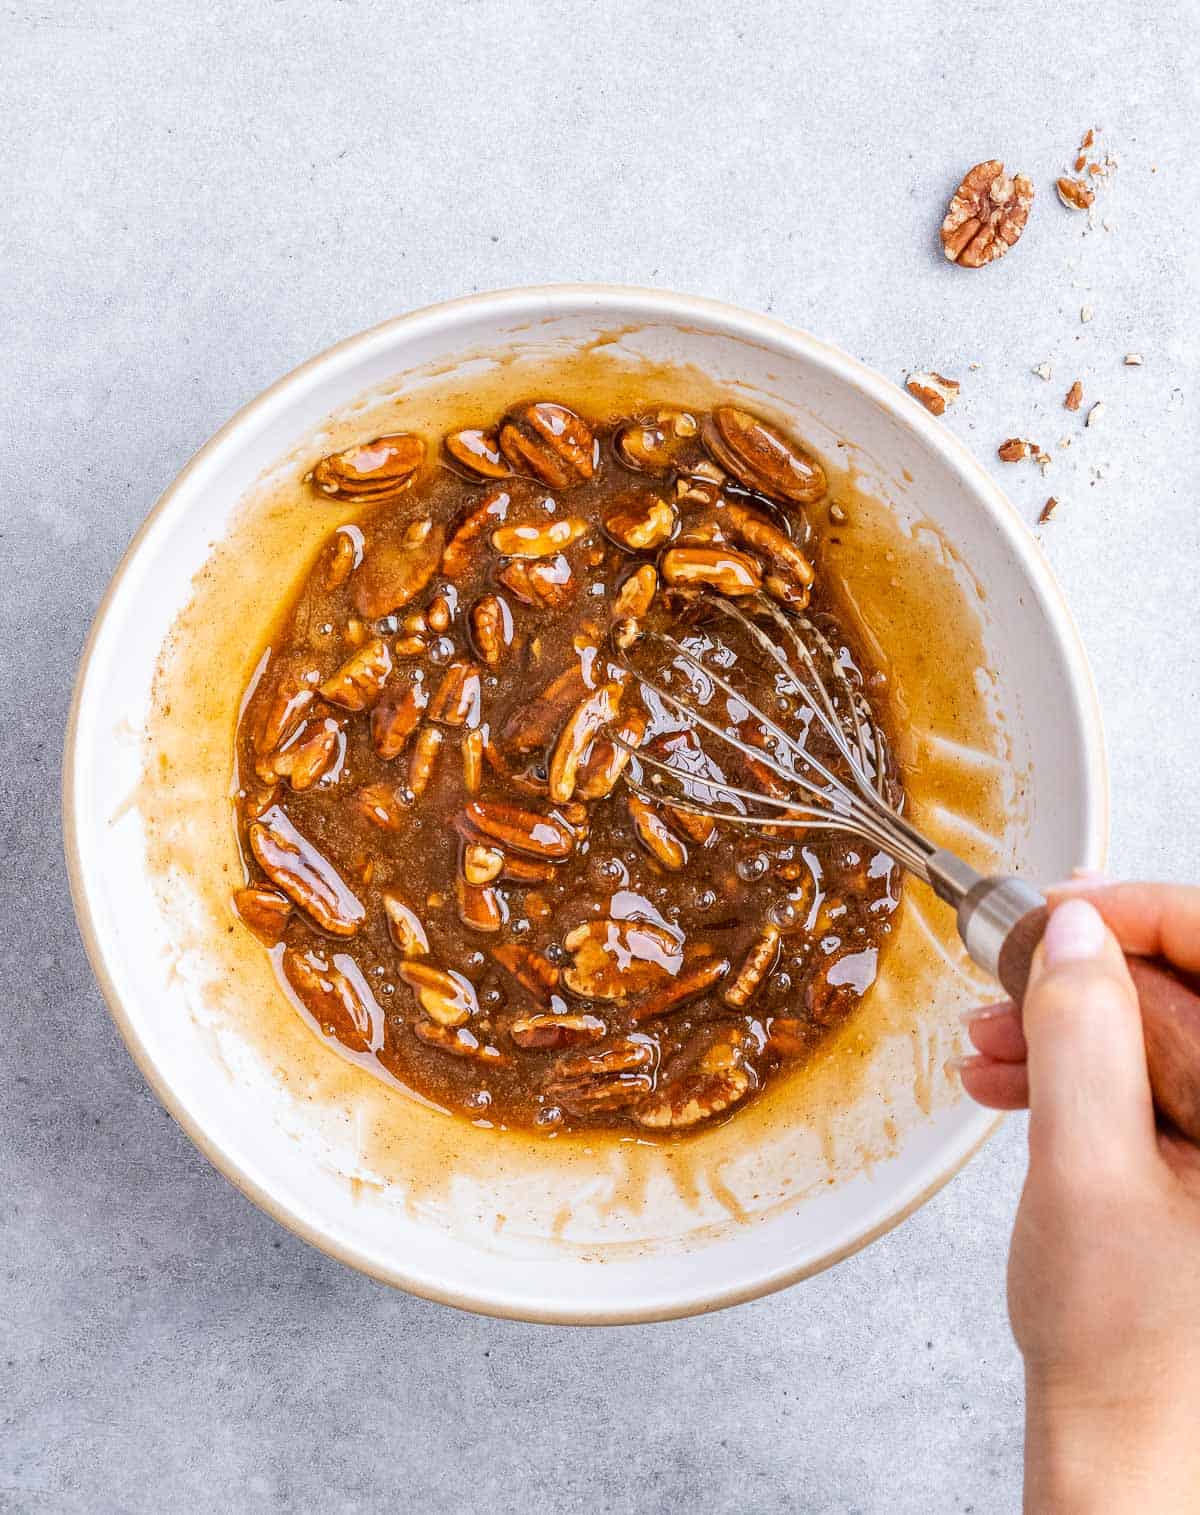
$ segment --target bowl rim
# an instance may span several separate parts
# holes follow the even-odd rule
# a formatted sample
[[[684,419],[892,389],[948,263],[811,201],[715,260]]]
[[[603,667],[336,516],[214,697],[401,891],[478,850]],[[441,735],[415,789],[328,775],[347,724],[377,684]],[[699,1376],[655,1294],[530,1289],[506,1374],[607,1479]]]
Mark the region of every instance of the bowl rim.
[[[669,1303],[660,1298],[632,1307],[530,1309],[528,1305],[453,1287],[398,1266],[386,1268],[274,1197],[188,1113],[143,1043],[108,967],[85,883],[76,794],[80,781],[79,723],[93,658],[120,589],[169,504],[196,476],[216,469],[248,428],[264,427],[318,383],[417,330],[452,325],[462,316],[490,310],[498,319],[543,318],[580,308],[675,325],[690,318],[740,339],[792,350],[869,396],[939,454],[970,488],[1037,591],[1075,694],[1085,733],[1085,766],[1082,776],[1086,823],[1085,867],[1101,867],[1107,857],[1110,818],[1107,752],[1097,691],[1076,623],[1048,562],[1015,506],[967,446],[900,387],[840,348],[785,322],[716,299],[633,285],[571,283],[509,287],[436,302],[399,315],[336,342],[284,374],[240,408],[197,450],[159,496],[130,540],[97,607],[79,661],[65,730],[62,769],[62,822],[68,880],[81,939],[108,1009],[134,1061],[164,1107],[217,1170],[268,1215],[328,1255],[375,1279],[432,1301],[491,1316],[553,1324],[631,1324],[700,1314],[755,1299],[800,1281],[858,1252],[908,1218],[957,1174],[1004,1122],[980,1109],[978,1123],[927,1182],[911,1181],[871,1227],[804,1264],[783,1264],[727,1287],[703,1287]]]

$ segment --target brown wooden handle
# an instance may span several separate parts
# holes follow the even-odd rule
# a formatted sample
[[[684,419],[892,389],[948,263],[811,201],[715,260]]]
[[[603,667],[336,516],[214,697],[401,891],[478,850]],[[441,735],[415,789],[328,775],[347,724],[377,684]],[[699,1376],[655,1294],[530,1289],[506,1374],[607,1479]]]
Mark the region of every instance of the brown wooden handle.
[[[1150,1080],[1155,1102],[1161,1115],[1192,1141],[1200,1145],[1200,993],[1165,962],[1127,955],[1126,961],[1139,998]],[[1024,996],[1033,955],[1045,929],[1048,913],[1044,907],[1031,911],[1015,925],[1001,950],[998,971],[1002,985],[1019,1006]]]

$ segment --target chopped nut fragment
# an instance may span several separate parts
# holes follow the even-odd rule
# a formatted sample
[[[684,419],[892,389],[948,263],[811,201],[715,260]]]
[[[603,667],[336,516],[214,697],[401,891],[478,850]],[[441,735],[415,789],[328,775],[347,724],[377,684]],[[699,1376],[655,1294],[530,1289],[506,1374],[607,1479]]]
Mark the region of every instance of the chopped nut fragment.
[[[1132,352],[1125,355],[1123,361],[1125,366],[1142,366],[1144,362],[1143,354]]]
[[[1095,402],[1088,411],[1085,423],[1086,427],[1091,427],[1101,420],[1105,410],[1105,406],[1103,402]]]
[[[1080,321],[1085,324],[1090,323],[1094,315],[1094,308],[1091,304],[1086,304],[1081,307],[1080,314]]]
[[[1056,180],[1056,189],[1061,203],[1069,209],[1080,211],[1086,210],[1094,203],[1095,193],[1087,184],[1080,180],[1066,177],[1061,177]]]
[[[940,416],[958,397],[961,385],[957,382],[933,371],[912,373],[905,382],[907,390],[933,414]]]
[[[1056,497],[1051,496],[1046,501],[1042,509],[1038,519],[1040,524],[1044,524],[1050,521],[1058,508],[1059,502]]]
[[[1009,438],[998,449],[998,458],[1007,463],[1022,461],[1031,455],[1034,445],[1025,439]]]
[[[1044,381],[1049,381],[1052,377],[1052,369],[1050,364],[1045,361],[1034,366],[1031,371]]]
[[[1065,408],[1073,412],[1078,411],[1081,405],[1083,396],[1083,388],[1080,380],[1076,379],[1072,384],[1063,402]]]

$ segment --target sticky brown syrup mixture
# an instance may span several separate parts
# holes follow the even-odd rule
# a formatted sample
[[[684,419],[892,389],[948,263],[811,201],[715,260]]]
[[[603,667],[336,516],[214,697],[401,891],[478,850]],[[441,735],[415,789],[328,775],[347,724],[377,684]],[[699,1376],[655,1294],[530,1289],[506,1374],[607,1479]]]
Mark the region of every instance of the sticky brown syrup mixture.
[[[747,413],[725,406],[703,416],[672,409],[598,425],[550,401],[519,403],[493,428],[452,434],[435,450],[411,433],[382,437],[322,460],[309,477],[314,496],[359,503],[357,520],[334,531],[263,655],[237,728],[237,824],[249,881],[234,900],[242,919],[269,947],[286,993],[318,1034],[441,1106],[493,1124],[549,1130],[597,1126],[677,1134],[732,1112],[785,1066],[804,1061],[869,988],[899,895],[899,877],[885,856],[827,831],[739,828],[666,803],[660,792],[702,806],[729,802],[705,777],[781,796],[776,739],[704,673],[713,668],[829,765],[839,760],[788,682],[736,620],[713,609],[714,590],[778,631],[764,606],[807,614],[878,723],[880,685],[834,617],[809,557],[806,514],[827,492],[824,471],[808,452]],[[697,733],[678,707],[630,674],[631,665],[738,737],[764,760]],[[651,756],[694,775],[683,789],[664,786]],[[701,666],[690,664],[658,639],[675,636]]]

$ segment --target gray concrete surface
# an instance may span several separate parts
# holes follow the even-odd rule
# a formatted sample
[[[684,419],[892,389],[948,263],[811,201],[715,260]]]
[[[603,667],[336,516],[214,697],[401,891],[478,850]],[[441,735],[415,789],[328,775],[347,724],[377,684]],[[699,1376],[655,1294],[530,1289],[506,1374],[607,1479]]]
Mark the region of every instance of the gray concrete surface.
[[[190,453],[237,407],[314,350],[398,311],[468,291],[528,282],[606,279],[717,295],[816,330],[895,378],[927,364],[964,380],[950,424],[992,462],[1030,522],[1049,492],[1064,503],[1043,538],[1089,644],[1107,717],[1113,766],[1115,868],[1137,874],[1200,876],[1196,614],[1197,215],[1192,143],[1200,40],[1188,0],[1142,8],[1101,0],[878,4],[454,0],[403,4],[377,0],[12,0],[0,5],[0,260],[3,306],[0,786],[4,840],[2,1140],[0,1512],[511,1511],[997,1512],[1019,1507],[1021,1397],[1003,1304],[1004,1251],[1022,1172],[1024,1127],[1015,1120],[962,1177],[906,1226],[835,1271],[785,1294],[702,1321],[588,1333],[491,1322],[405,1298],[346,1270],[277,1228],[211,1170],[150,1097],[109,1021],[77,940],[59,854],[58,751],[74,666],[92,611],[135,526]],[[944,266],[932,241],[943,203],[966,166],[992,154],[1035,176],[1040,193],[1027,239],[1004,263],[976,275]],[[1094,232],[1057,205],[1050,183],[1088,125],[1101,125],[1121,164]],[[1010,434],[1076,442],[1047,477],[993,463],[996,443]],[[1090,431],[1058,408],[1074,376],[1107,411]]]

